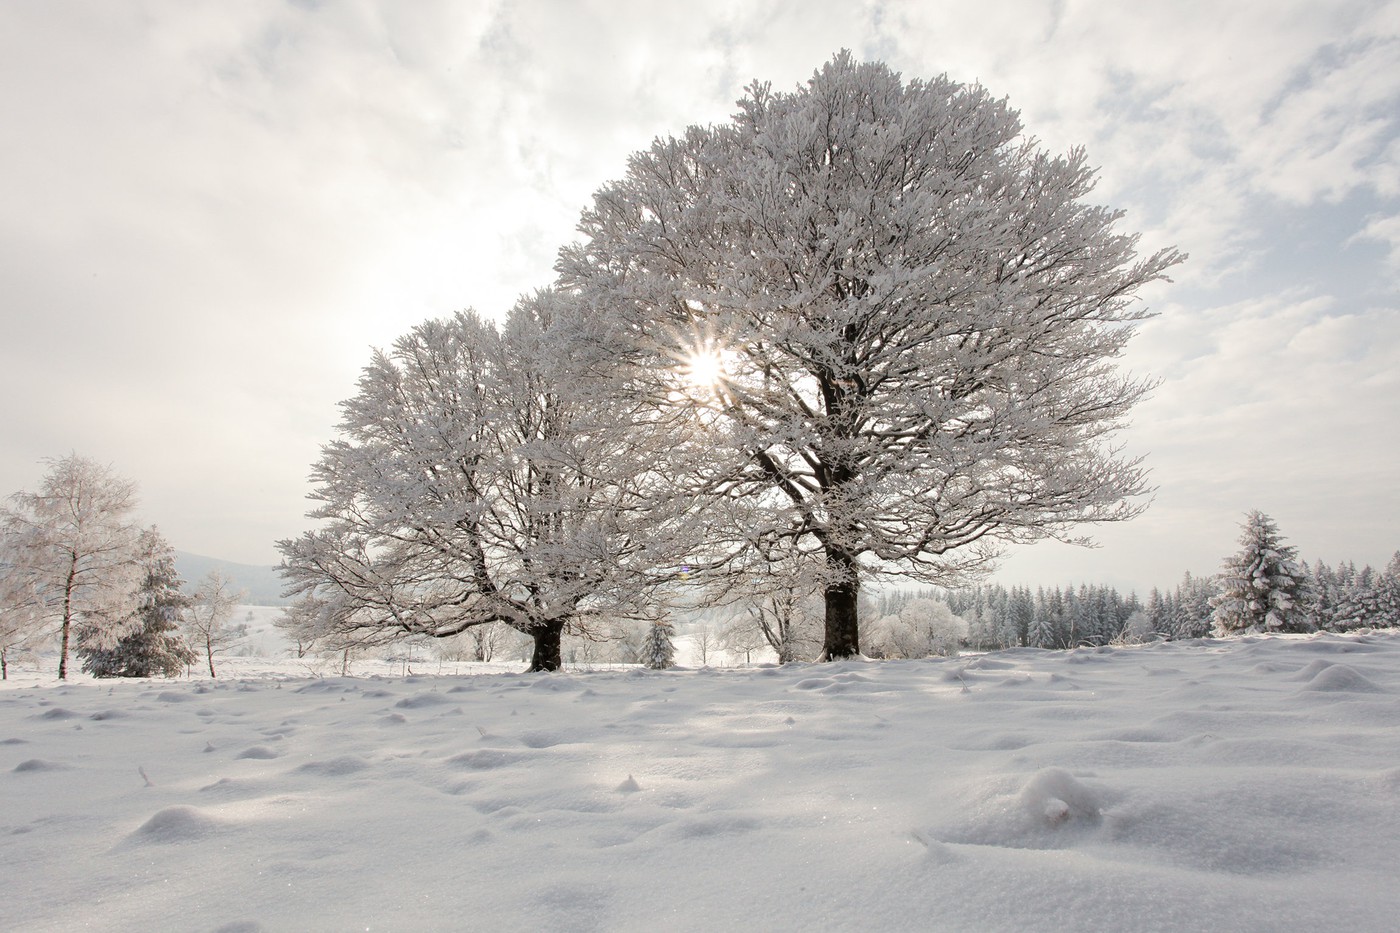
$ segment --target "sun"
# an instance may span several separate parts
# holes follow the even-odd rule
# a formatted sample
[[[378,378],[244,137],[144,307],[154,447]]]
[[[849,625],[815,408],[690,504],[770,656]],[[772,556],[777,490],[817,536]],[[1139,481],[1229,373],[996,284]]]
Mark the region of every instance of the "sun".
[[[719,352],[713,349],[697,350],[686,357],[683,368],[685,379],[693,389],[716,389],[726,376],[724,364]]]

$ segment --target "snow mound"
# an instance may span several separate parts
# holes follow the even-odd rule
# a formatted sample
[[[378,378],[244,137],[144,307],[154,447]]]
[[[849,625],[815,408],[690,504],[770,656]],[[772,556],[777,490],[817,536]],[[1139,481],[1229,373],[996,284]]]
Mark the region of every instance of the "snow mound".
[[[223,827],[221,823],[198,808],[185,805],[176,805],[159,810],[137,829],[130,838],[139,842],[172,843],[199,841],[217,832]]]
[[[1384,692],[1382,688],[1353,668],[1344,664],[1331,664],[1317,672],[1302,689],[1314,692],[1373,693]]]
[[[342,756],[323,761],[313,761],[303,764],[296,769],[299,772],[331,777],[351,775],[369,768],[370,764],[362,758],[355,756]]]
[[[474,751],[469,751],[453,756],[447,760],[449,764],[472,770],[493,770],[513,764],[520,760],[523,756],[517,753],[505,750],[495,749],[482,749]]]
[[[238,759],[270,760],[278,757],[278,753],[273,749],[264,745],[256,745],[248,748],[234,756]]]
[[[933,835],[942,842],[1033,849],[1067,848],[1083,840],[1099,826],[1111,796],[1106,790],[1086,783],[1062,768],[1050,767],[1036,772],[1012,794],[986,795],[972,809],[972,817],[965,822]]]
[[[447,696],[440,693],[430,691],[414,695],[400,700],[394,704],[396,708],[409,709],[419,709],[456,702]]]
[[[1034,775],[1023,788],[1017,800],[1021,808],[1032,817],[1043,821],[1045,826],[1054,828],[1074,823],[1097,823],[1105,804],[1100,792],[1083,783],[1062,768],[1047,768]]]

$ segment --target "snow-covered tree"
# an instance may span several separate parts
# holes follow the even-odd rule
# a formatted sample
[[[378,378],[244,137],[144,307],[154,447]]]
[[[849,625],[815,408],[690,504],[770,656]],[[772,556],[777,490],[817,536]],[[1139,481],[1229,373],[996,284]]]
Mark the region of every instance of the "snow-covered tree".
[[[896,658],[918,658],[955,655],[969,634],[968,624],[953,612],[944,600],[925,597],[916,597],[905,602],[895,614],[886,615],[877,621],[872,634],[870,652],[873,656]]]
[[[1027,645],[1031,647],[1048,648],[1059,647],[1055,612],[1043,590],[1038,590],[1034,604],[1032,620],[1029,627],[1027,637]]]
[[[675,632],[672,623],[662,619],[652,622],[642,652],[642,662],[647,668],[658,670],[669,668],[674,664],[675,652],[673,640]]]
[[[139,529],[130,518],[136,503],[136,485],[95,461],[74,454],[46,462],[49,467],[38,492],[19,492],[10,497],[11,506],[0,510],[0,551],[8,565],[6,592],[23,602],[26,619],[59,635],[59,679],[66,679],[68,658],[75,627],[81,623],[92,639],[111,644],[137,623],[132,602],[140,567],[136,558]]]
[[[32,581],[18,574],[9,556],[0,549],[0,680],[8,679],[8,667],[11,660],[41,638],[42,631],[39,599],[32,586]],[[0,537],[0,547],[4,547],[5,539]]]
[[[78,625],[77,653],[82,659],[82,669],[96,677],[124,677],[179,676],[197,657],[185,643],[180,630],[192,600],[183,592],[183,582],[176,568],[174,550],[154,526],[142,532],[136,545],[136,560],[141,574],[135,597],[134,619],[129,631],[111,644],[102,630],[90,631],[82,624]]]
[[[297,658],[303,658],[314,650],[318,643],[330,635],[335,626],[323,601],[308,595],[298,599],[283,609],[282,613],[274,619],[273,624],[291,644],[291,653]]]
[[[1296,561],[1296,549],[1284,544],[1275,522],[1262,512],[1255,510],[1247,514],[1240,539],[1241,551],[1225,560],[1220,580],[1221,592],[1210,600],[1214,625],[1219,633],[1308,631],[1313,629],[1301,607],[1303,575]]]
[[[1179,639],[1203,638],[1209,636],[1214,629],[1212,601],[1220,590],[1220,581],[1212,577],[1194,576],[1187,572],[1172,597],[1172,637]]]
[[[1132,612],[1115,641],[1127,644],[1139,644],[1155,640],[1159,637],[1150,614],[1142,609]]]
[[[746,613],[736,613],[725,620],[719,632],[717,640],[719,647],[735,655],[742,655],[745,664],[751,663],[754,652],[770,646],[767,636],[754,622],[753,617]]]
[[[292,594],[314,596],[320,608],[316,616],[329,630],[367,644],[412,635],[449,637],[479,625],[502,622],[534,638],[533,671],[559,668],[563,632],[594,617],[642,617],[653,611],[657,589],[671,577],[684,525],[668,516],[692,508],[667,479],[654,406],[640,407],[608,378],[616,362],[563,292],[543,292],[516,305],[501,332],[471,312],[421,325],[396,342],[391,353],[378,352],[360,379],[358,394],[343,404],[340,438],[326,445],[312,475],[322,528],[279,544]]]
[[[1096,176],[1081,149],[1053,156],[1024,134],[1017,114],[982,88],[941,78],[905,81],[883,64],[860,64],[844,51],[793,93],[752,84],[729,125],[691,128],[631,157],[625,177],[601,189],[581,220],[582,241],[560,253],[560,284],[576,290],[633,341],[636,386],[650,378],[660,402],[701,405],[664,377],[705,358],[711,378],[698,428],[710,432],[714,456],[694,492],[723,501],[745,528],[739,539],[757,547],[788,540],[822,564],[825,659],[860,653],[858,606],[862,579],[886,570],[945,585],[988,564],[1002,543],[1067,537],[1078,523],[1131,519],[1146,478],[1139,461],[1121,456],[1108,439],[1149,385],[1116,372],[1113,364],[1144,312],[1133,296],[1183,258],[1171,249],[1139,259],[1135,236],[1117,232],[1118,213],[1090,202]]]
[[[214,568],[199,583],[186,616],[185,628],[190,643],[207,664],[211,678],[217,677],[214,658],[247,638],[247,625],[232,623],[234,612],[246,597],[246,591],[233,589],[232,582]]]

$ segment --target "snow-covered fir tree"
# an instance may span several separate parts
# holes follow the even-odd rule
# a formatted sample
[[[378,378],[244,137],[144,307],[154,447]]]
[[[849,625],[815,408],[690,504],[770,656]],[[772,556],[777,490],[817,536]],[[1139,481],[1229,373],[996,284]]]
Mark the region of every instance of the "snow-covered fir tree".
[[[1378,619],[1374,624],[1379,626],[1394,627],[1400,626],[1400,552],[1396,552],[1377,581],[1377,595]]]
[[[1035,601],[1032,620],[1028,632],[1028,645],[1032,647],[1051,648],[1055,647],[1056,637],[1056,626],[1052,608],[1045,597],[1044,590],[1039,590]]]
[[[651,625],[642,652],[642,662],[647,668],[658,670],[669,668],[674,664],[675,650],[673,642],[674,628],[670,621],[658,620]]]
[[[136,596],[135,624],[140,624],[112,644],[105,644],[100,628],[80,628],[77,654],[82,658],[82,669],[96,677],[120,677],[179,676],[196,657],[180,636],[180,626],[192,600],[182,592],[182,581],[176,569],[174,551],[154,526],[142,533],[136,544],[141,576]]]
[[[1225,560],[1221,577],[1222,591],[1211,600],[1212,618],[1217,632],[1224,634],[1243,632],[1292,632],[1309,631],[1313,628],[1301,606],[1305,578],[1296,560],[1296,549],[1284,544],[1275,521],[1256,509],[1247,515],[1240,539],[1241,551]]]

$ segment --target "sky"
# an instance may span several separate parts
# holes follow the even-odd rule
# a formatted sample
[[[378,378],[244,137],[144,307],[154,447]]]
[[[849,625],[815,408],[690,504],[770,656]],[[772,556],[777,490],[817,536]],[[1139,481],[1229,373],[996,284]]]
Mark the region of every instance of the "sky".
[[[553,261],[594,190],[624,172],[627,155],[687,126],[725,121],[750,80],[793,90],[842,47],[916,78],[946,74],[1010,99],[1030,133],[1056,152],[1082,144],[1101,173],[1094,199],[1125,211],[1121,229],[1140,232],[1143,251],[1175,245],[1191,258],[1141,295],[1151,311],[1121,365],[1160,384],[1118,438],[1128,453],[1146,458],[1156,490],[1149,510],[1131,523],[1090,529],[1096,550],[1046,542],[1008,554],[998,579],[1051,585],[1088,581],[1141,591],[1219,569],[1249,509],[1266,511],[1304,558],[1385,565],[1400,539],[1400,2],[1119,2],[1112,0],[693,2],[381,2],[377,0],[154,0],[0,3],[0,495],[39,486],[46,458],[84,454],[139,482],[142,521],[156,524],[178,549],[245,563],[276,563],[275,541],[307,529],[307,475],[371,353],[423,321],[469,307],[500,318],[517,297],[551,282]]]

